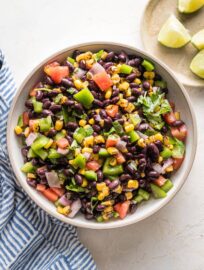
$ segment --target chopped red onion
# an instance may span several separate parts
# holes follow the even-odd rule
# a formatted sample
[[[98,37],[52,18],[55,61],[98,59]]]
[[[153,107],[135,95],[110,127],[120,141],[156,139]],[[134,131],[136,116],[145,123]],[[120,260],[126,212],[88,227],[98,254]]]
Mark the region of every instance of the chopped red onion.
[[[57,152],[63,155],[64,155],[68,154],[69,150],[70,149],[63,149],[59,147],[57,150]]]
[[[84,153],[83,154],[87,161],[90,157],[91,155],[91,153],[86,152]]]
[[[160,164],[156,163],[152,165],[152,168],[157,172],[160,174],[164,173],[163,172],[162,166]]]
[[[75,73],[74,73],[77,78],[80,79],[85,75],[86,71],[82,69],[78,68]]]
[[[105,70],[99,63],[95,63],[89,71],[91,73],[94,75],[98,74],[99,73],[106,71]]]
[[[126,149],[127,142],[120,140],[119,140],[116,145],[117,149],[121,151],[122,152],[124,152]]]
[[[48,185],[51,187],[55,187],[60,188],[61,186],[59,182],[59,178],[57,173],[54,171],[50,171],[52,172],[47,172],[45,173],[47,181],[48,181]]]
[[[100,122],[101,120],[101,116],[98,114],[94,116],[96,121]]]
[[[71,206],[71,213],[67,216],[71,218],[72,218],[77,214],[80,209],[82,205],[80,199],[78,199],[72,203]]]
[[[139,131],[137,131],[138,135],[143,139],[147,139],[148,137],[148,136],[144,134]]]
[[[63,196],[58,199],[60,200],[58,200],[61,205],[66,206],[71,205],[72,201],[67,199],[66,195],[63,195]]]
[[[31,146],[34,141],[37,137],[37,134],[35,133],[30,133],[28,137],[27,137],[25,141],[27,146]]]
[[[166,168],[167,168],[173,164],[173,159],[172,158],[168,158],[168,159],[164,161],[164,163],[162,167],[162,171],[164,171],[161,173],[165,173]]]

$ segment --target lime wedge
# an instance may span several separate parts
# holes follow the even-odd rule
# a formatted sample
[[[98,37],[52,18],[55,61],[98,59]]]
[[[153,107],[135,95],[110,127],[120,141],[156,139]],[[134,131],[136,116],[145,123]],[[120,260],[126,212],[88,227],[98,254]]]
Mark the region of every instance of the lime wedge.
[[[204,6],[204,0],[179,0],[178,3],[178,8],[179,12],[184,13],[191,13],[196,11]]]
[[[192,37],[191,41],[194,46],[199,50],[200,50],[204,49],[204,29],[202,30],[201,30]]]
[[[190,68],[192,72],[201,78],[203,78],[204,80],[204,50],[201,50],[193,59],[190,65]]]
[[[177,18],[173,15],[171,15],[162,27],[160,31],[158,37],[158,41],[163,45],[172,48],[179,48],[185,46],[191,39],[191,38],[187,30]]]

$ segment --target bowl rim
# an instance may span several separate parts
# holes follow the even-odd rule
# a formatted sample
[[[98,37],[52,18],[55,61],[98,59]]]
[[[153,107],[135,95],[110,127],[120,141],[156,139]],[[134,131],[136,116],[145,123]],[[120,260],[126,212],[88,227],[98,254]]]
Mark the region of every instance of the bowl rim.
[[[136,223],[145,219],[149,217],[158,211],[163,207],[169,203],[178,192],[184,184],[190,172],[194,162],[197,146],[197,126],[196,119],[193,107],[189,96],[184,87],[177,79],[175,75],[168,66],[155,57],[148,53],[136,47],[121,43],[117,42],[105,41],[93,41],[89,42],[81,43],[69,46],[52,54],[37,65],[32,70],[25,78],[21,84],[16,92],[10,108],[8,117],[7,126],[7,132],[6,136],[9,159],[15,176],[20,185],[23,189],[34,202],[42,209],[51,216],[67,224],[73,225],[79,227],[90,229],[107,229],[123,227],[129,225]],[[37,70],[47,63],[52,59],[68,51],[84,46],[93,46],[95,45],[119,46],[125,49],[129,49],[144,55],[151,60],[162,67],[173,79],[178,85],[183,95],[187,102],[192,119],[193,133],[193,137],[191,158],[189,161],[189,165],[187,170],[182,174],[179,186],[160,203],[159,205],[149,212],[138,219],[136,215],[135,218],[131,220],[124,219],[119,222],[115,223],[89,223],[89,221],[83,222],[73,219],[69,218],[59,215],[51,210],[41,202],[41,200],[36,199],[36,195],[28,188],[26,181],[21,178],[20,174],[20,170],[16,165],[14,156],[12,154],[12,150],[10,141],[12,118],[14,111],[15,106],[18,99],[24,87]]]

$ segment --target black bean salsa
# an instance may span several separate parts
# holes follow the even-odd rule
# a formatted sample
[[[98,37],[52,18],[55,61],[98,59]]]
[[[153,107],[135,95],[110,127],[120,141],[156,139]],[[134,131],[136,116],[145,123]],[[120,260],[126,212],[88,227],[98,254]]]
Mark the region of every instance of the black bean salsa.
[[[27,183],[55,204],[57,212],[72,219],[79,212],[83,213],[86,219],[93,219],[100,223],[117,217],[124,219],[128,213],[133,213],[142,201],[147,201],[152,197],[158,199],[166,197],[173,184],[170,179],[171,173],[180,167],[184,158],[187,129],[185,124],[180,118],[180,113],[175,110],[174,102],[169,102],[167,98],[168,91],[167,84],[156,71],[153,63],[136,55],[129,55],[124,51],[118,52],[103,50],[96,52],[88,51],[84,52],[77,50],[61,63],[55,62],[50,63],[45,66],[41,81],[31,90],[25,104],[25,110],[19,117],[15,132],[23,140],[22,154],[24,158],[24,164],[21,169],[26,175]]]

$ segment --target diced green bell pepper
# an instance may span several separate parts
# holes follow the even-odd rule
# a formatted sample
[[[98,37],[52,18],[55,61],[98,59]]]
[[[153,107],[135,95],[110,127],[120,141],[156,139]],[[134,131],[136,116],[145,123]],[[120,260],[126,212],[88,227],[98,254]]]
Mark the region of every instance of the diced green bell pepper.
[[[168,192],[173,186],[173,184],[171,180],[167,179],[167,180],[163,186],[160,188],[166,192]]]
[[[164,81],[155,81],[155,86],[160,87],[162,89],[166,88],[167,87],[167,83]]]
[[[150,184],[151,189],[153,194],[156,199],[167,197],[165,196],[167,195],[165,191],[156,185],[154,184]]]
[[[108,152],[105,148],[100,148],[98,155],[99,153],[99,157],[103,157],[102,158],[110,156]]]
[[[54,138],[56,141],[60,139],[65,137],[65,134],[61,132],[58,132],[55,136]]]
[[[133,68],[134,67],[124,64],[122,64],[120,68],[120,73],[126,74],[130,74],[132,72]]]
[[[20,127],[23,127],[23,118],[21,114],[18,119],[17,125]]]
[[[98,51],[95,55],[95,57],[96,61],[100,60],[102,55],[104,51],[105,50],[102,50]]]
[[[31,146],[32,150],[35,152],[37,150],[42,148],[48,143],[49,139],[50,138],[46,138],[48,137],[42,135],[42,136],[39,137],[35,140]]]
[[[62,106],[62,111],[63,119],[66,125],[69,121],[69,117],[67,109],[65,106]]]
[[[86,171],[84,175],[86,179],[93,181],[97,181],[97,175],[94,171],[88,170],[90,171]]]
[[[31,149],[33,148],[30,148],[27,155],[28,158],[35,158],[37,156],[33,150]]]
[[[141,195],[137,195],[136,198],[135,196],[133,200],[137,202],[138,203],[142,202],[144,199]]]
[[[185,146],[183,142],[177,139],[173,140],[176,142],[173,143],[174,147],[172,151],[172,157],[175,158],[183,158],[185,153]]]
[[[150,194],[146,191],[140,188],[138,192],[138,195],[142,196],[144,200],[149,200]]]
[[[92,127],[90,125],[86,125],[84,128],[86,135],[87,136],[91,136],[92,135],[94,131]]]
[[[75,60],[73,58],[69,57],[68,56],[67,61],[70,62],[72,64],[76,63],[75,62]]]
[[[117,134],[121,136],[124,135],[124,130],[121,124],[120,124],[117,120],[113,122],[113,127],[114,127]]]
[[[41,113],[43,108],[43,103],[35,100],[34,98],[33,100],[34,112],[39,113]]]
[[[155,68],[153,64],[149,61],[147,60],[143,60],[142,64],[141,65],[148,71],[153,71]]]
[[[58,153],[56,149],[52,148],[50,148],[48,156],[49,159],[57,159],[61,157],[62,155],[59,153]]]
[[[137,114],[130,114],[129,116],[130,120],[134,126],[135,127],[139,125],[141,121],[141,120],[140,116]]]
[[[46,150],[42,149],[39,149],[33,152],[43,160],[45,160],[47,158],[48,154]]]
[[[33,166],[32,162],[27,162],[21,167],[21,171],[25,173],[30,173],[34,172],[36,168],[34,167],[36,166]]]
[[[39,121],[40,131],[42,132],[46,132],[50,130],[52,122],[51,116],[46,117],[48,118],[41,118]]]
[[[73,150],[79,147],[79,146],[76,140],[73,140],[70,146],[70,150]]]
[[[165,146],[160,154],[164,159],[166,159],[172,156],[172,151],[168,148],[166,147]]]
[[[121,165],[111,166],[110,163],[111,158],[107,158],[104,164],[103,169],[103,174],[106,176],[113,176],[118,175],[122,173],[123,173],[123,166]]]
[[[79,102],[86,108],[88,109],[92,107],[91,106],[94,100],[94,97],[88,88],[84,88],[86,89],[83,89],[74,95],[74,98]]]
[[[86,157],[85,159],[84,155],[80,154],[78,154],[76,158],[74,160],[74,164],[78,167],[82,169],[85,167],[86,163]]]
[[[73,135],[73,137],[77,142],[81,144],[84,139],[86,136],[86,132],[84,128],[80,127],[76,129]]]
[[[63,96],[64,95],[60,93],[60,94],[57,95],[54,99],[54,103],[58,104]]]
[[[130,142],[133,143],[140,139],[140,137],[136,131],[133,130],[127,133],[130,138]]]
[[[102,216],[99,216],[96,218],[97,222],[103,222],[104,220]]]

